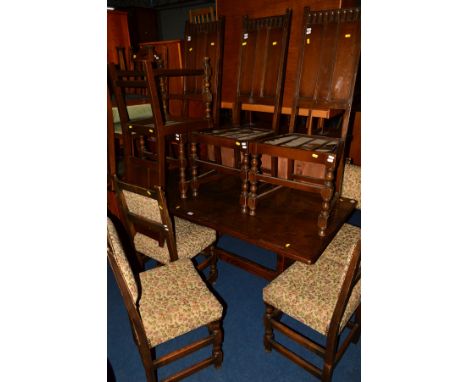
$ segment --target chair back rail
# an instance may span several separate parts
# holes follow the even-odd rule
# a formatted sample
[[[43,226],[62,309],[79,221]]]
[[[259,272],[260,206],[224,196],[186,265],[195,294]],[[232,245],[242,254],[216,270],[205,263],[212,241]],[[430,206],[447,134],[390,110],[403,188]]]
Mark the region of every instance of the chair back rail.
[[[132,238],[139,232],[157,241],[161,247],[167,245],[169,253],[170,261],[174,261],[178,259],[174,230],[173,225],[168,209],[163,190],[159,187],[152,189],[147,189],[120,181],[115,175],[113,179],[116,194],[120,209],[123,216],[124,224]],[[145,204],[145,211],[149,205],[155,209],[154,214],[157,220],[141,214],[131,208],[124,191],[135,195],[140,195]]]
[[[290,132],[294,131],[297,113],[299,108],[324,109],[344,109],[345,117],[342,123],[341,137],[345,138],[348,130],[349,116],[353,99],[356,79],[360,58],[360,8],[352,8],[316,11],[312,11],[309,7],[305,7],[303,19],[302,42],[297,69],[296,85],[290,122]]]
[[[213,5],[212,6],[206,7],[194,9],[190,9],[189,12],[189,22],[195,24],[203,24],[218,20],[217,19]]]
[[[208,57],[212,71],[211,78],[211,91],[213,95],[213,118],[215,126],[219,124],[219,113],[221,105],[221,93],[222,71],[224,47],[225,19],[223,15],[216,20],[200,23],[186,22],[184,34],[184,69],[195,69],[202,68],[205,57]],[[183,86],[184,94],[183,111],[184,115],[188,115],[189,99],[202,99],[204,87],[204,83],[203,79],[195,77],[185,77]]]

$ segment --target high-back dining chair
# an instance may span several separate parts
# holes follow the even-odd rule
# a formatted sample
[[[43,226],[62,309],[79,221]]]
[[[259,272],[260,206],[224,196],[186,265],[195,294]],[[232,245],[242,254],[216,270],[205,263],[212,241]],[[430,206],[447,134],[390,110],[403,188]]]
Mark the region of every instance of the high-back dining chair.
[[[157,372],[159,368],[208,345],[213,345],[213,351],[211,356],[191,366],[187,367],[164,381],[177,381],[190,375],[212,364],[217,368],[221,366],[223,359],[222,344],[223,336],[221,326],[223,307],[203,282],[190,260],[186,259],[181,259],[164,266],[151,269],[138,274],[134,274],[116,226],[108,216],[107,225],[107,257],[126,307],[131,325],[132,333],[142,360],[148,382],[158,382]],[[173,352],[157,357],[156,346],[203,326],[207,326],[208,330],[208,336]]]
[[[361,209],[361,167],[350,163],[346,163],[344,167],[344,171],[341,196],[345,197],[356,201],[356,209]]]
[[[324,236],[328,223],[328,218],[339,196],[343,173],[345,140],[347,135],[356,78],[360,56],[360,8],[340,9],[313,11],[306,7],[303,15],[302,41],[297,68],[296,85],[289,125],[289,133],[260,139],[249,143],[249,151],[252,155],[249,173],[250,188],[248,198],[249,214],[255,216],[258,199],[271,194],[272,190],[287,187],[318,193],[322,198],[322,210],[317,220],[319,235]],[[330,114],[340,115],[341,121],[341,130],[337,136],[324,135],[312,135],[310,125],[307,129],[307,134],[297,131],[299,108],[311,110],[318,109],[331,110]],[[281,174],[275,164],[279,158],[283,159],[284,170]],[[264,156],[270,156],[271,168],[267,169],[264,165],[267,161],[263,160]],[[275,187],[263,187],[264,192],[258,193],[259,181],[262,185],[269,184]],[[304,171],[305,167],[311,172]]]
[[[218,19],[197,23],[190,21],[185,22],[184,39],[184,48],[183,67],[186,69],[196,69],[201,67],[205,57],[209,58],[211,71],[210,82],[210,90],[213,98],[211,110],[212,109],[213,126],[218,126],[220,117],[221,93],[223,58],[224,49],[225,17],[221,15]],[[196,77],[184,77],[183,111],[184,115],[189,115],[189,108],[194,101],[203,101],[203,96],[204,84],[203,79]]]
[[[266,307],[264,322],[265,327],[264,346],[267,351],[275,350],[325,382],[331,381],[334,368],[350,344],[359,340],[361,324],[360,315],[361,281],[360,262],[361,256],[359,228],[348,225],[345,229],[340,230],[316,263],[311,265],[296,262],[264,288],[263,297]],[[322,368],[296,354],[275,339],[274,331],[280,332],[324,359]],[[281,321],[282,312],[311,328],[323,336],[323,341],[314,341],[295,331]],[[346,335],[345,328],[349,329]]]
[[[155,260],[160,264],[167,264],[178,259],[192,259],[201,254],[206,258],[197,265],[198,270],[203,271],[209,267],[210,271],[207,280],[212,283],[217,280],[217,255],[215,244],[217,237],[216,231],[210,228],[199,225],[177,217],[171,218],[163,191],[160,187],[149,189],[143,188],[123,182],[114,176],[114,189],[124,224],[138,254],[145,257],[139,258],[142,265],[148,257]]]
[[[146,187],[166,187],[166,137],[176,134],[185,134],[192,129],[205,129],[212,125],[211,110],[209,106],[211,102],[211,95],[209,89],[209,80],[210,70],[209,63],[202,69],[184,70],[159,68],[153,56],[149,54],[143,54],[142,57],[135,58],[135,62],[142,70],[120,70],[113,64],[108,64],[112,88],[117,105],[124,142],[124,156],[125,178],[128,182]],[[167,119],[164,103],[161,94],[161,79],[166,77],[195,76],[203,76],[206,84],[204,96],[207,100],[207,108],[205,117],[201,118],[185,119],[176,121]],[[182,198],[186,198],[185,161],[184,147],[180,144],[180,179],[179,183]],[[144,104],[151,109],[150,115],[145,114],[140,118],[135,119],[130,116],[129,108],[133,103]],[[143,89],[143,92],[135,92],[134,89]]]
[[[278,132],[283,93],[287,51],[289,40],[291,10],[287,9],[284,14],[267,17],[257,18],[244,17],[242,31],[239,41],[241,45],[237,78],[237,91],[232,110],[232,124],[217,126],[211,130],[193,132],[190,137],[191,147],[192,182],[192,193],[196,197],[200,183],[215,180],[220,173],[229,173],[242,177],[241,204],[242,211],[246,212],[247,193],[248,149],[249,141],[274,134]],[[259,122],[254,124],[243,118],[243,111],[256,110],[259,108],[272,114],[271,122],[263,123]],[[198,145],[211,145],[215,148],[212,156],[201,157],[198,152]],[[202,166],[209,171],[202,174],[198,174],[198,166]]]
[[[181,124],[188,120],[202,116],[206,116],[207,110],[211,110],[212,125],[207,124],[206,129],[219,124],[220,115],[222,70],[224,42],[225,19],[222,15],[219,19],[206,21],[202,23],[195,23],[188,21],[185,24],[182,67],[186,70],[196,70],[204,67],[205,63],[209,63],[209,83],[203,78],[199,76],[183,76],[182,86],[183,92],[178,94],[169,89],[167,78],[161,81],[161,87],[163,91],[165,104],[172,103],[177,105],[176,113],[171,114],[168,105],[164,108],[167,120],[176,121]],[[181,147],[187,146],[187,134],[177,134],[172,141],[171,147],[178,147],[176,154],[167,159],[179,166],[186,166],[185,156],[186,151],[180,152]],[[183,189],[181,195],[185,196],[187,190]],[[209,90],[209,97],[207,97],[207,90]],[[185,175],[181,173],[181,177]]]

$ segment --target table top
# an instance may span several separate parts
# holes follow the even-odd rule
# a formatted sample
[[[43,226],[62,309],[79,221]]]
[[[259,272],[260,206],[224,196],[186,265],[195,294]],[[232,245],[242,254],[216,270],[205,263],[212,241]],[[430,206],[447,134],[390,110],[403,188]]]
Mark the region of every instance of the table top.
[[[169,209],[175,215],[198,224],[210,227],[217,230],[221,234],[227,234],[276,253],[295,261],[300,261],[311,264],[316,261],[339,229],[347,220],[354,210],[355,205],[350,199],[344,198],[338,200],[335,208],[330,216],[324,238],[318,235],[317,217],[320,211],[322,200],[319,194],[284,188],[277,191],[259,201],[255,216],[242,214],[239,202],[241,187],[240,177],[233,175],[222,175],[219,181],[202,184],[199,190],[199,195],[194,198],[189,191],[189,197],[184,200],[180,199],[176,181],[170,179],[166,192]]]

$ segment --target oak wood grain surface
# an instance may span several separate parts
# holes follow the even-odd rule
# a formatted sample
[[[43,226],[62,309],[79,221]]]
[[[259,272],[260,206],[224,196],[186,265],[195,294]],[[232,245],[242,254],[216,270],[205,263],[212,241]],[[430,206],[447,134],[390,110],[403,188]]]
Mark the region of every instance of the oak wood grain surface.
[[[322,203],[320,195],[286,188],[281,189],[263,200],[257,211],[257,216],[250,216],[241,213],[238,202],[239,198],[240,178],[224,175],[216,182],[210,182],[203,185],[201,191],[197,197],[190,197],[184,200],[180,199],[176,182],[169,176],[167,192],[168,207],[173,214],[190,221],[216,229],[221,234],[227,234],[294,260],[310,263],[315,262],[341,226],[346,222],[354,209],[354,205],[349,199],[343,198],[337,202],[336,208],[332,213],[329,220],[329,224],[324,237],[318,235],[317,219]]]

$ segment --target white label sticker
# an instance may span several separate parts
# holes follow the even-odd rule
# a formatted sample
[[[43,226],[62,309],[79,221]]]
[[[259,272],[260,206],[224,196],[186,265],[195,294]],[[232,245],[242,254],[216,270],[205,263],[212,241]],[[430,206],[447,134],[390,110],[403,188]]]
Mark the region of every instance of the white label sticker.
[[[191,35],[187,36],[187,41],[191,41],[191,36],[189,36]]]
[[[307,27],[306,29],[306,33],[307,35],[311,34],[312,28],[311,27]]]
[[[327,159],[328,162],[332,163],[333,162],[335,158],[333,156],[329,155]]]
[[[248,33],[244,33],[243,37],[244,39],[248,39]]]

